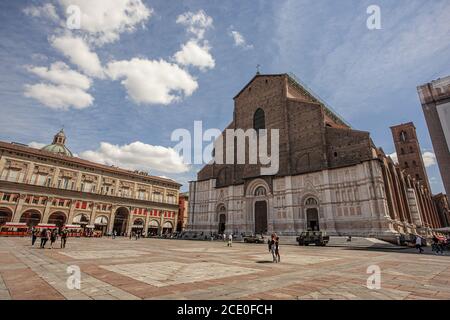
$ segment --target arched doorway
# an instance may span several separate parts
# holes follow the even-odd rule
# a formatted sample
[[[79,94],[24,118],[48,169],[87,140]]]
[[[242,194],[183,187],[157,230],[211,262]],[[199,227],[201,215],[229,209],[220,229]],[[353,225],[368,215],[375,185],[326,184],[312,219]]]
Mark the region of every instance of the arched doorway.
[[[62,212],[55,212],[51,214],[48,220],[49,225],[50,224],[54,224],[59,228],[61,229],[64,225],[66,222],[66,215]]]
[[[27,210],[22,214],[19,222],[24,223],[26,223],[28,227],[33,227],[40,223],[41,221],[41,217],[42,217],[39,211],[35,210]]]
[[[308,230],[317,231],[319,230],[319,221],[318,212],[317,208],[309,208],[306,210],[307,220],[307,228]]]
[[[157,220],[151,220],[149,223],[147,231],[147,235],[150,236],[158,236],[159,224]]]
[[[137,218],[134,222],[132,226],[132,232],[136,233],[141,234],[143,233],[144,225],[145,223],[143,219],[139,218]]]
[[[262,234],[267,233],[268,229],[267,208],[267,202],[265,201],[256,201],[255,204],[255,234]]]
[[[97,216],[94,222],[94,229],[97,231],[101,231],[101,232],[103,236],[106,232],[107,231],[108,219],[106,216]]]
[[[117,235],[124,235],[127,229],[127,228],[129,213],[128,209],[124,207],[121,207],[116,210],[115,215],[113,227],[113,231],[115,230],[117,233]]]
[[[172,223],[170,221],[166,221],[163,225],[162,232],[162,234],[168,234],[172,233],[173,227]]]
[[[320,227],[319,226],[318,202],[315,198],[314,198],[310,197],[305,201],[306,215],[306,229],[308,230],[315,231],[319,231]]]
[[[223,234],[225,232],[226,228],[226,209],[224,205],[220,205],[218,209],[218,222],[219,220],[218,228],[218,232],[219,234]]]
[[[12,211],[10,209],[6,208],[0,208],[0,226],[5,224],[7,222],[11,222],[12,218]]]

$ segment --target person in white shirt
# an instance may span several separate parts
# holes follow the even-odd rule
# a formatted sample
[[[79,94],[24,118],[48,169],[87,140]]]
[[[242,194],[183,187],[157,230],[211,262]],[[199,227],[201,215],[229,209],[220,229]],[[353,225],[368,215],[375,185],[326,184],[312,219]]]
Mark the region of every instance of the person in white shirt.
[[[416,236],[416,246],[415,244],[416,249],[420,250],[419,251],[419,254],[423,252],[424,250],[422,248],[422,238],[420,236]]]
[[[231,247],[232,245],[232,241],[233,237],[231,233],[230,233],[228,237],[228,242],[227,246]]]

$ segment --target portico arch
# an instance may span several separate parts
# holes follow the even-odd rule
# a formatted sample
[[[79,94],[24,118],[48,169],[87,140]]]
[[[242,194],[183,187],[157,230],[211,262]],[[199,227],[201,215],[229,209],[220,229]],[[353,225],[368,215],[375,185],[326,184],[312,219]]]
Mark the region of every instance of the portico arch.
[[[159,228],[159,224],[158,220],[152,219],[154,220],[150,220],[149,225],[148,223],[147,235],[151,236],[155,236],[158,235]]]
[[[144,227],[145,223],[143,219],[141,218],[135,218],[133,222],[132,228],[132,232],[138,233],[142,234],[143,232]]]
[[[116,210],[115,214],[113,228],[116,231],[118,235],[122,235],[123,234],[127,231],[127,227],[129,214],[129,210],[125,207],[120,207]]]
[[[162,234],[168,234],[172,233],[173,227],[173,226],[172,222],[168,221],[165,221],[163,225]]]
[[[22,213],[19,223],[26,223],[28,227],[33,227],[40,223],[42,219],[42,214],[38,210],[32,209],[31,210],[27,210]]]
[[[0,226],[6,223],[7,222],[11,222],[13,213],[10,209],[5,207],[1,207],[0,210]]]
[[[59,228],[61,228],[66,224],[67,218],[65,213],[60,211],[56,211],[58,212],[54,212],[49,216],[48,223],[50,224],[54,224]]]
[[[103,232],[102,233],[102,235],[106,233],[107,227],[109,220],[105,215],[101,215],[96,217],[94,222],[94,226],[95,230]]]

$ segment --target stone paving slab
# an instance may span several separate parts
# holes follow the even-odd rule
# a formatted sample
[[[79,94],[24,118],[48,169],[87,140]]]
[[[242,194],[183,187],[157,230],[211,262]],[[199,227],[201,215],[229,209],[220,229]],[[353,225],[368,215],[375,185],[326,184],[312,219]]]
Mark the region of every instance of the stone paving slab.
[[[66,249],[40,249],[31,247],[29,238],[0,238],[0,300],[17,299],[74,299],[78,300],[179,299],[256,299],[316,300],[331,299],[335,300],[382,299],[396,300],[407,299],[450,299],[450,256],[437,256],[430,254],[419,255],[413,250],[351,250],[347,248],[281,246],[281,263],[273,263],[265,245],[234,243],[231,249],[221,242],[150,239],[131,240],[125,238],[69,239]],[[367,267],[377,265],[381,271],[381,288],[376,290],[367,289]],[[81,289],[67,288],[68,266],[79,267],[81,274]]]

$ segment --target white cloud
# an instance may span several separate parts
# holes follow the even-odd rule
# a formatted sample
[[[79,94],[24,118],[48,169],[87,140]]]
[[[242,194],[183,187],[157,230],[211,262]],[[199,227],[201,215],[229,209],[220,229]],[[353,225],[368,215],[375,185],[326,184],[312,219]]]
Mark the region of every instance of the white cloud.
[[[388,155],[393,161],[395,164],[398,164],[398,160],[397,153],[395,152],[393,153]]]
[[[93,103],[94,99],[91,95],[87,93],[82,89],[76,87],[63,85],[56,85],[41,83],[31,85],[25,85],[25,96],[27,97],[36,99],[44,105],[53,109],[59,109],[66,110],[70,107],[77,109],[82,109],[88,107]]]
[[[80,73],[70,69],[69,66],[62,62],[55,62],[49,68],[45,67],[41,67],[31,66],[27,67],[28,71],[29,71],[37,75],[43,79],[57,84],[76,87],[82,89],[86,90],[90,88],[91,82],[89,78],[84,75]]]
[[[203,71],[210,67],[210,69],[214,68],[215,64],[214,58],[212,56],[209,52],[210,48],[207,42],[204,42],[203,46],[201,46],[194,40],[189,40],[186,44],[182,45],[181,50],[175,53],[174,58],[179,64],[184,65],[192,65],[199,68]]]
[[[425,167],[430,167],[434,165],[436,165],[436,157],[434,153],[426,151],[425,153],[424,151],[422,155]]]
[[[49,3],[47,3],[40,6],[30,6],[23,9],[23,11],[26,15],[34,17],[44,18],[48,18],[52,21],[55,22],[59,22],[59,17],[53,4]]]
[[[99,149],[94,151],[85,151],[80,154],[81,158],[91,161],[107,165],[113,165],[132,170],[143,170],[150,171],[155,170],[163,172],[178,173],[189,171],[189,167],[183,163],[183,159],[179,155],[174,149],[161,146],[154,146],[137,141],[123,146],[115,145],[106,142],[102,142]]]
[[[229,35],[233,38],[235,46],[244,48],[245,49],[249,49],[253,48],[253,46],[248,44],[247,43],[243,35],[237,31],[235,30],[230,30]]]
[[[32,148],[39,149],[44,148],[42,147],[46,146],[46,144],[33,141],[29,143],[28,146]]]
[[[123,79],[121,82],[127,90],[129,96],[138,104],[161,104],[166,105],[172,102],[180,100],[183,96],[190,96],[198,87],[196,80],[187,72],[175,64],[169,63],[163,60],[151,60],[136,58],[131,60],[113,61],[108,64],[106,72],[113,80]]]
[[[81,13],[81,30],[87,33],[89,41],[98,45],[102,45],[106,43],[111,43],[118,40],[122,32],[134,32],[137,26],[144,23],[150,18],[153,13],[153,9],[148,7],[140,0],[85,0],[59,0],[60,4],[65,12],[67,7],[71,5],[79,6]]]
[[[199,10],[198,12],[194,13],[189,11],[182,14],[177,17],[176,23],[180,24],[186,27],[188,32],[192,34],[198,39],[203,39],[206,30],[213,27],[213,21],[212,17],[208,16],[203,10]]]
[[[434,153],[427,151],[426,151],[422,153],[422,155],[423,161],[426,168],[430,167],[436,164],[436,157]],[[394,163],[398,164],[398,157],[396,152],[389,154],[389,155],[394,162]]]
[[[103,78],[104,76],[103,70],[99,59],[97,54],[91,51],[89,47],[82,38],[78,37],[74,37],[70,35],[65,35],[58,37],[53,37],[50,41],[51,45],[60,51],[64,55],[69,58],[70,62],[76,65],[84,72],[88,75],[94,77]]]

